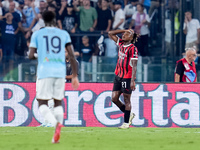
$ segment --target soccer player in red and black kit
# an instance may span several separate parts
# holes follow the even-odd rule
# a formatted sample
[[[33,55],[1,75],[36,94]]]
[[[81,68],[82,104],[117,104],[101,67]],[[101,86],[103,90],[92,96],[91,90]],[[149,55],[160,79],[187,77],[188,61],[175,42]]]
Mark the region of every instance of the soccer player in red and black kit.
[[[118,128],[123,129],[128,129],[132,122],[133,117],[134,118],[135,114],[131,112],[131,99],[130,101],[132,91],[136,90],[135,89],[135,84],[137,65],[138,55],[138,51],[134,44],[138,37],[138,35],[131,29],[127,30],[119,30],[109,31],[109,37],[116,42],[119,48],[117,66],[116,64],[114,84],[112,94],[112,102],[116,104],[123,113],[124,111],[124,123]],[[119,100],[119,96],[123,93],[124,99],[125,104],[124,104]],[[123,33],[122,39],[120,39],[116,34],[120,34]]]

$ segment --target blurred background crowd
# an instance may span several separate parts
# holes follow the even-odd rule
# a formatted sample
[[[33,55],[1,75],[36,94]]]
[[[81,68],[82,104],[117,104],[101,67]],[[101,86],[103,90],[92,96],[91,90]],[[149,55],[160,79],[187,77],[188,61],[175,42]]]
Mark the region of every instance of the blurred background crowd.
[[[199,13],[200,3],[198,0],[15,0],[5,0],[0,2],[0,28],[1,32],[0,41],[0,81],[35,81],[36,67],[36,62],[27,60],[27,53],[30,40],[32,33],[45,26],[41,15],[46,9],[55,12],[56,16],[56,26],[61,29],[68,31],[71,36],[75,50],[75,54],[80,64],[80,70],[79,74],[82,82],[107,82],[112,81],[113,73],[116,64],[117,56],[117,48],[114,42],[108,38],[107,31],[119,29],[133,29],[141,36],[135,44],[138,48],[141,61],[139,63],[141,67],[138,72],[139,76],[143,76],[138,81],[172,81],[173,72],[176,60],[184,56],[184,48],[190,46],[195,46],[198,52],[199,47],[200,37]],[[163,65],[166,67],[162,76],[158,72],[162,73]],[[196,61],[198,65],[198,58]],[[160,76],[158,80],[157,76]],[[185,30],[187,26],[187,31]]]

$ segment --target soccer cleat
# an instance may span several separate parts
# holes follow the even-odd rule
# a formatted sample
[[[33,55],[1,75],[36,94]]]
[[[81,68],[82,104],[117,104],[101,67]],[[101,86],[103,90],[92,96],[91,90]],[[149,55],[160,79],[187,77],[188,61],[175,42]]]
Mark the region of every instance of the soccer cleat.
[[[42,125],[36,126],[39,127],[46,127],[47,124],[45,123],[40,124]]]
[[[60,135],[62,125],[59,123],[58,123],[55,130],[54,137],[53,135],[52,143],[59,143]]]
[[[130,114],[129,123],[129,127],[132,123],[132,121],[135,116],[135,114],[133,113]]]
[[[128,129],[129,127],[129,123],[124,123],[119,127],[117,128],[121,129]]]
[[[52,127],[54,126],[50,123],[47,123],[45,127]]]

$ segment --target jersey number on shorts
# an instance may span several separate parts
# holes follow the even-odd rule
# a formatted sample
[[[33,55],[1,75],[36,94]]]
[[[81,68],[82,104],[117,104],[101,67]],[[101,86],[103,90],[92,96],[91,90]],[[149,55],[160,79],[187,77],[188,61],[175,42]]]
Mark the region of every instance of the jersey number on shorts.
[[[50,39],[51,45],[49,46],[49,37],[47,36],[43,36],[44,39],[45,37],[46,43],[46,49],[48,54],[50,50],[49,48],[50,46],[54,49],[51,49],[52,52],[55,53],[59,53],[61,50],[61,40],[58,36],[54,36]]]
[[[122,82],[122,88],[126,88],[126,82]]]

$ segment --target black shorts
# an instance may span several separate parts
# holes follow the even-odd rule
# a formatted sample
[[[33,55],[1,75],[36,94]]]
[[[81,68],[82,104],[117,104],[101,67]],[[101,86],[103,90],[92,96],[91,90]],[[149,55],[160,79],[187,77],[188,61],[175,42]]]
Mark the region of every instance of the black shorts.
[[[113,88],[113,91],[121,91],[122,93],[131,94],[132,92],[131,87],[130,89],[131,78],[121,78],[117,76],[115,76]]]

